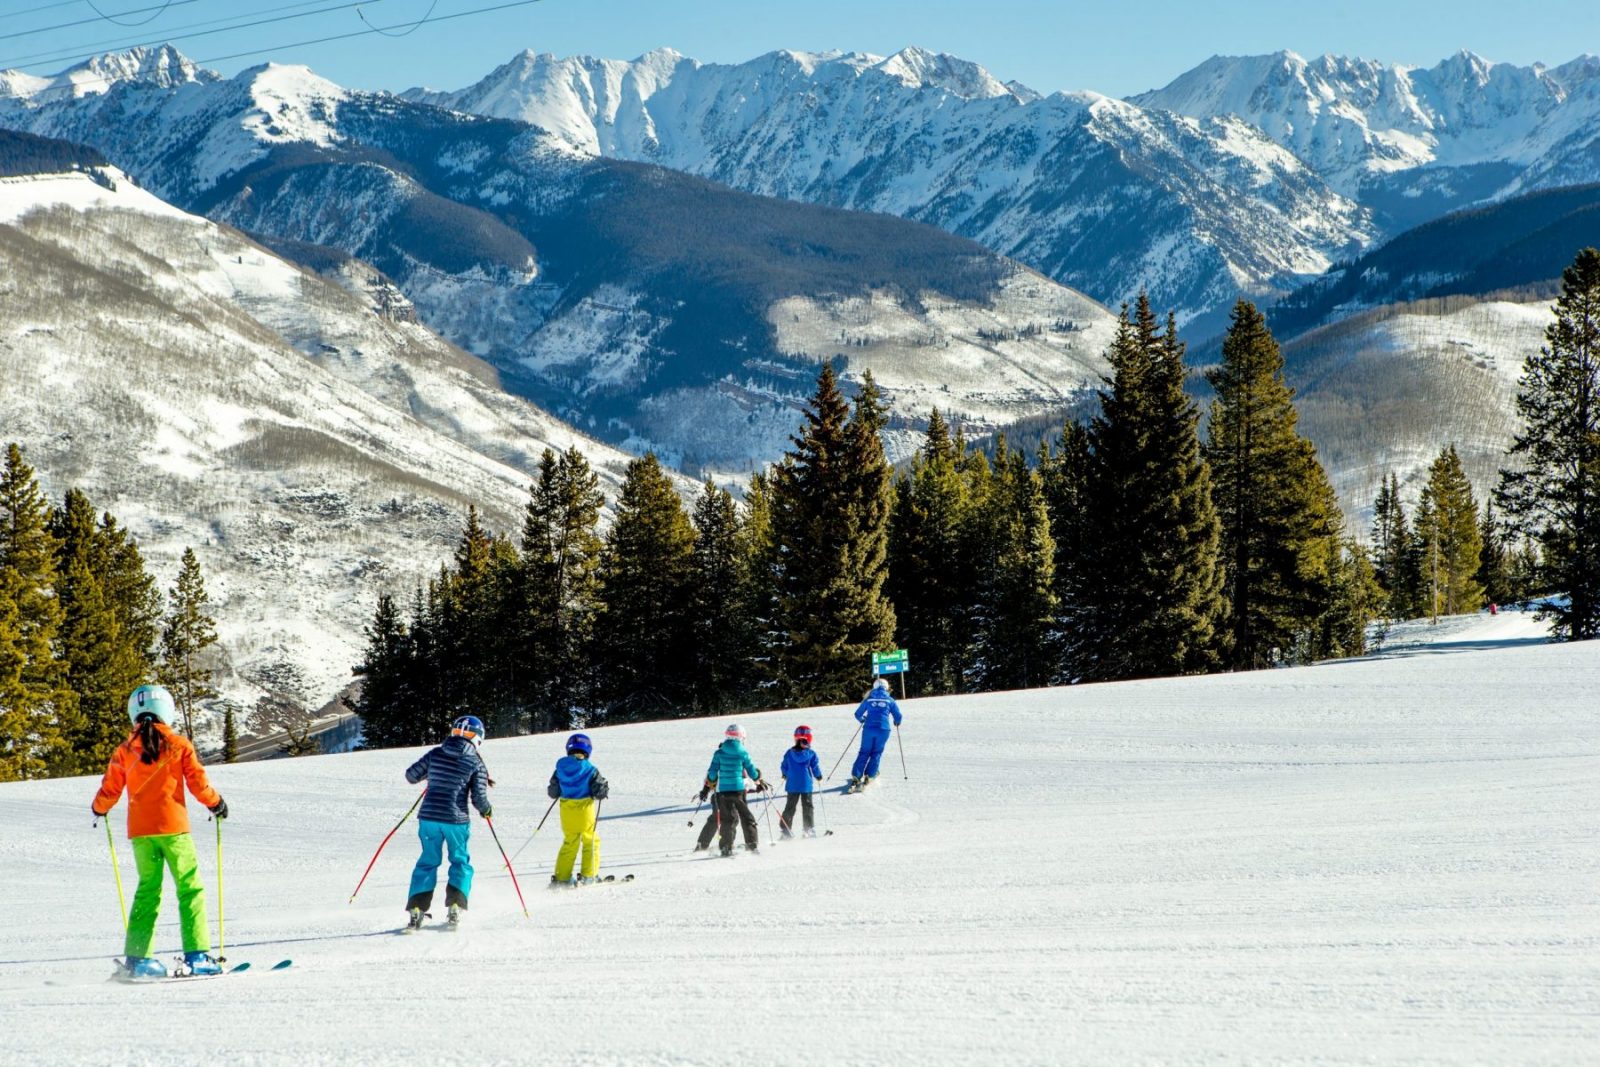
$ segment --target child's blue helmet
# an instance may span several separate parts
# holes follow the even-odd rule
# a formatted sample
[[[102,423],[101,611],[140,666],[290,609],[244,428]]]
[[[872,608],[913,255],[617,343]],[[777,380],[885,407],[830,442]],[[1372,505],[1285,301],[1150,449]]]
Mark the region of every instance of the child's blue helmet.
[[[141,715],[153,714],[165,725],[171,726],[176,717],[177,710],[173,696],[166,687],[159,685],[141,685],[133,690],[128,699],[127,706],[130,721],[136,725]]]
[[[581,754],[586,757],[592,754],[593,746],[590,738],[585,733],[576,733],[570,736],[566,744],[567,755]]]
[[[480,719],[475,716],[461,716],[452,723],[451,735],[465,737],[476,746],[481,745],[485,735],[484,725]]]

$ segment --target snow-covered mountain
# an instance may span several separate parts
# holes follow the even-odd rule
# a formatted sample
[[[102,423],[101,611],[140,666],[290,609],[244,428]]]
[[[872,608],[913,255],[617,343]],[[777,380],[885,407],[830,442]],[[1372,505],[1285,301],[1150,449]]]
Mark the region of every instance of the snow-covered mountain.
[[[656,447],[668,462],[711,473],[741,474],[780,453],[822,360],[836,361],[850,379],[877,370],[898,425],[911,434],[933,404],[984,427],[1067,406],[1101,373],[1110,317],[1098,304],[974,243],[912,221],[748,195],[673,170],[590,157],[523,121],[474,117],[387,96],[348,92],[303,69],[268,65],[224,81],[197,73],[179,84],[131,75],[92,95],[20,91],[0,99],[0,122],[94,146],[166,199],[264,237],[335,247],[370,261],[399,283],[429,326],[500,368],[506,384],[597,434],[635,448]],[[173,58],[162,69],[189,69]]]
[[[582,435],[501,388],[493,369],[411,321],[372,268],[353,260],[329,266],[329,278],[295,266],[230,228],[181,212],[110,167],[0,179],[0,439],[20,442],[53,498],[76,486],[133,530],[164,587],[186,545],[199,555],[228,660],[219,688],[246,709],[269,692],[316,707],[349,681],[378,592],[405,593],[450,555],[470,503],[483,508],[490,528],[514,533],[542,449],[578,447],[588,455],[612,500],[629,457]]]
[[[1132,98],[1135,103],[1198,118],[1239,117],[1299,157],[1339,191],[1391,217],[1391,226],[1414,224],[1472,202],[1528,191],[1597,180],[1600,170],[1600,57],[1584,56],[1554,68],[1495,63],[1465,50],[1427,69],[1328,55],[1310,60],[1286,51],[1264,56],[1215,56],[1162,88]]]
[[[522,53],[475,85],[457,92],[409,91],[406,98],[535,124],[573,154],[654,162],[758,193],[918,219],[971,238],[1108,303],[1128,299],[1142,288],[1185,320],[1226,307],[1239,292],[1267,295],[1325,269],[1333,258],[1369,242],[1377,232],[1364,211],[1276,142],[1239,119],[1226,116],[1188,117],[1086,92],[1045,95],[1001,83],[974,63],[913,48],[885,58],[855,53],[775,52],[739,65],[703,64],[665,49],[630,62]]]

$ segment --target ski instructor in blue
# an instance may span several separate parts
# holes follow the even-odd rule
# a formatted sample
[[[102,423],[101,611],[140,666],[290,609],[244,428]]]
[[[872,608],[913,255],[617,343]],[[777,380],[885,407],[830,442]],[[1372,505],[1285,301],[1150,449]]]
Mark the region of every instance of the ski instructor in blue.
[[[872,688],[855,712],[855,718],[862,726],[861,744],[852,768],[852,775],[847,791],[858,792],[877,778],[881,759],[888,743],[892,727],[898,727],[902,721],[902,714],[889,691],[887,681],[881,676],[875,678]]]
[[[409,916],[408,930],[419,930],[434,896],[438,871],[447,845],[450,862],[446,894],[449,926],[453,928],[460,922],[460,911],[467,908],[474,873],[468,849],[470,833],[468,798],[484,819],[493,814],[487,793],[488,773],[478,751],[486,732],[480,719],[469,715],[456,719],[445,742],[428,752],[405,772],[406,780],[414,784],[425,779],[428,783],[417,823],[422,850],[411,877],[407,909]]]

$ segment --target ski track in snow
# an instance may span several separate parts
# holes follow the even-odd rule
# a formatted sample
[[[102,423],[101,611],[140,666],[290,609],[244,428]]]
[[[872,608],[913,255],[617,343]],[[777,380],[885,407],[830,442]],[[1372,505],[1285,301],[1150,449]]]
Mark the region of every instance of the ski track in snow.
[[[524,920],[485,825],[473,820],[478,877],[465,930],[396,937],[416,838],[410,822],[395,836],[354,906],[345,903],[373,849],[415,796],[401,776],[415,753],[392,751],[211,768],[235,815],[225,825],[228,958],[253,961],[258,972],[210,982],[127,987],[103,982],[122,940],[103,832],[89,826],[90,778],[0,786],[0,899],[12,920],[0,933],[0,987],[7,1063],[164,1063],[204,1056],[234,1063],[889,1063],[1582,1063],[1600,1046],[1600,733],[1590,696],[1600,684],[1600,644],[1541,645],[1527,616],[1503,614],[1393,633],[1385,658],[1290,670],[908,701],[903,735],[909,779],[891,742],[880,781],[860,797],[839,794],[849,756],[817,809],[835,837],[769,845],[767,813],[760,804],[761,854],[691,858],[693,794],[724,722],[699,720],[595,729],[597,762],[614,786],[601,817],[603,871],[639,875],[632,885],[551,893],[544,888],[560,837],[553,817],[517,862],[532,920]],[[540,817],[559,738],[540,736],[488,742],[497,828],[508,851],[520,849]],[[855,729],[846,707],[743,716],[755,760],[772,779],[794,724],[812,724],[826,771]],[[213,921],[217,902],[213,826],[191,805]],[[178,950],[170,895],[156,937],[161,956]],[[114,816],[127,892],[135,879],[119,806]],[[263,969],[288,956],[296,966],[278,975]]]

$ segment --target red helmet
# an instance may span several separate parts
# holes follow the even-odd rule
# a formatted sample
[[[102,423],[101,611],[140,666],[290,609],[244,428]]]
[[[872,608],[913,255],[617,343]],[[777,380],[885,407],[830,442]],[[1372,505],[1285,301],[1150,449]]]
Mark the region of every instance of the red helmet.
[[[803,740],[809,743],[813,740],[813,734],[811,728],[805,725],[801,725],[796,728],[794,732],[794,738],[797,740]]]

